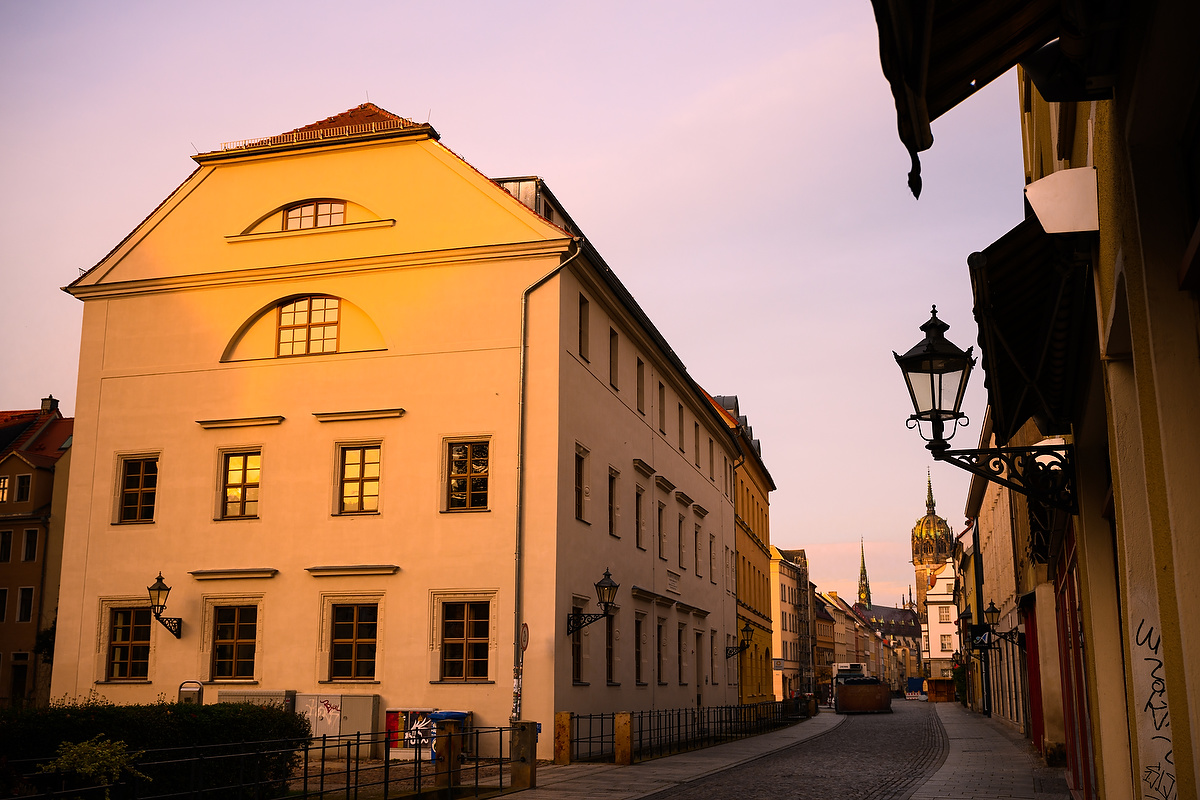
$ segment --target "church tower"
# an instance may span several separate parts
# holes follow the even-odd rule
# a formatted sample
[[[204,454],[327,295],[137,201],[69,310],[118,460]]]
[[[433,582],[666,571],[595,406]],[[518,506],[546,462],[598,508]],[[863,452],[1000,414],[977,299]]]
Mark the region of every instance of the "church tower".
[[[927,471],[927,489],[926,514],[917,521],[912,532],[912,558],[915,569],[917,589],[916,610],[920,619],[926,620],[926,598],[931,570],[936,575],[953,555],[954,541],[950,527],[944,519],[937,515],[930,477]]]
[[[862,539],[860,537],[860,576],[858,592],[858,604],[859,604],[869,609],[871,605],[871,599],[869,583],[865,562],[865,551]]]

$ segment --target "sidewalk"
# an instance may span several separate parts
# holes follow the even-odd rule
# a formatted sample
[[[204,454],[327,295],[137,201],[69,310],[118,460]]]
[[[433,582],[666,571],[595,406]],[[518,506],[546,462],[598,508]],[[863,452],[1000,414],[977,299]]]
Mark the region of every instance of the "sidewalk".
[[[834,714],[831,709],[823,709],[817,716],[784,729],[716,746],[651,760],[628,766],[589,763],[539,766],[537,776],[538,787],[510,795],[521,800],[594,800],[597,796],[609,800],[632,800],[731,768],[812,738],[831,730],[845,721],[846,717]]]
[[[1070,800],[1071,796],[1065,778],[1065,770],[1045,767],[1035,754],[1029,741],[999,722],[967,710],[959,702],[936,703],[936,709],[948,740],[948,754],[941,768],[911,795],[911,800],[1010,800],[1016,798],[1027,800]]]

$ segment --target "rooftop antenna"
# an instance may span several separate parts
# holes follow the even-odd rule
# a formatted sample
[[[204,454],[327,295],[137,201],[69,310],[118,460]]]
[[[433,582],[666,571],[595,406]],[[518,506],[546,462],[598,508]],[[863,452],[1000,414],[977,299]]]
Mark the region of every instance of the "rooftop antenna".
[[[199,152],[198,148],[196,146],[193,142],[189,142],[192,146],[195,152],[198,154]]]
[[[369,92],[369,90],[363,90],[365,91],[366,99],[367,103],[370,103]]]
[[[431,108],[427,111],[427,115],[426,124],[429,124],[431,116]]]

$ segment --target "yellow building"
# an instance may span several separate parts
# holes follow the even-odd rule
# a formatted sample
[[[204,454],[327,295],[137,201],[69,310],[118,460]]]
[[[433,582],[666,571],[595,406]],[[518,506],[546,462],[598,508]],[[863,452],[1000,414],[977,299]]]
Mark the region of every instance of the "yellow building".
[[[354,725],[380,730],[386,709],[469,709],[477,726],[505,725],[511,717],[550,723],[556,711],[591,712],[734,704],[736,673],[722,650],[737,634],[733,465],[739,452],[730,430],[648,318],[539,179],[489,180],[440,143],[435,130],[367,104],[280,136],[237,142],[195,157],[196,171],[98,264],[67,288],[85,306],[53,696],[100,694],[117,703],[174,698],[182,681],[200,681],[206,702],[248,694],[295,698],[301,711],[330,696],[365,709]],[[609,617],[569,634],[569,619],[598,610],[595,585],[608,570],[619,588]],[[160,573],[171,592],[161,625],[152,621],[146,589]],[[541,736],[539,754],[549,758],[554,737]]]
[[[1196,797],[1200,791],[1200,595],[1200,414],[1200,201],[1196,119],[1200,119],[1200,5],[1188,0],[1077,4],[1001,2],[945,10],[947,2],[919,12],[876,1],[882,63],[895,97],[901,139],[912,154],[911,186],[920,191],[918,153],[933,144],[930,122],[1021,61],[1017,76],[1028,209],[1025,221],[969,259],[994,443],[1003,446],[1072,449],[1065,492],[1052,501],[1015,502],[1011,508],[1028,522],[1028,562],[1040,568],[1035,591],[1008,599],[1009,586],[996,586],[995,603],[1011,627],[997,632],[1024,635],[1030,678],[1039,662],[1028,646],[1054,642],[1069,779],[1077,796],[1091,798]]]
[[[741,703],[765,702],[774,699],[773,650],[774,641],[772,612],[771,559],[769,525],[769,495],[776,487],[762,459],[760,444],[740,410],[737,396],[715,396],[712,401],[722,410],[738,445],[739,455],[735,465],[735,493],[737,601],[739,630],[750,626],[749,646],[736,655],[740,678],[739,695]]]

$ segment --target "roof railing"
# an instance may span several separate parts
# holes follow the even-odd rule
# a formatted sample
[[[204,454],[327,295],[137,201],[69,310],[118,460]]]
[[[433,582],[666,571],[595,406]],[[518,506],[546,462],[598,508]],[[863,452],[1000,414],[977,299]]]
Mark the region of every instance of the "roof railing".
[[[343,126],[332,128],[294,131],[274,136],[238,140],[222,143],[220,150],[226,151],[295,143],[299,142],[353,136],[416,126],[411,120],[400,118],[395,120],[389,120]]]

